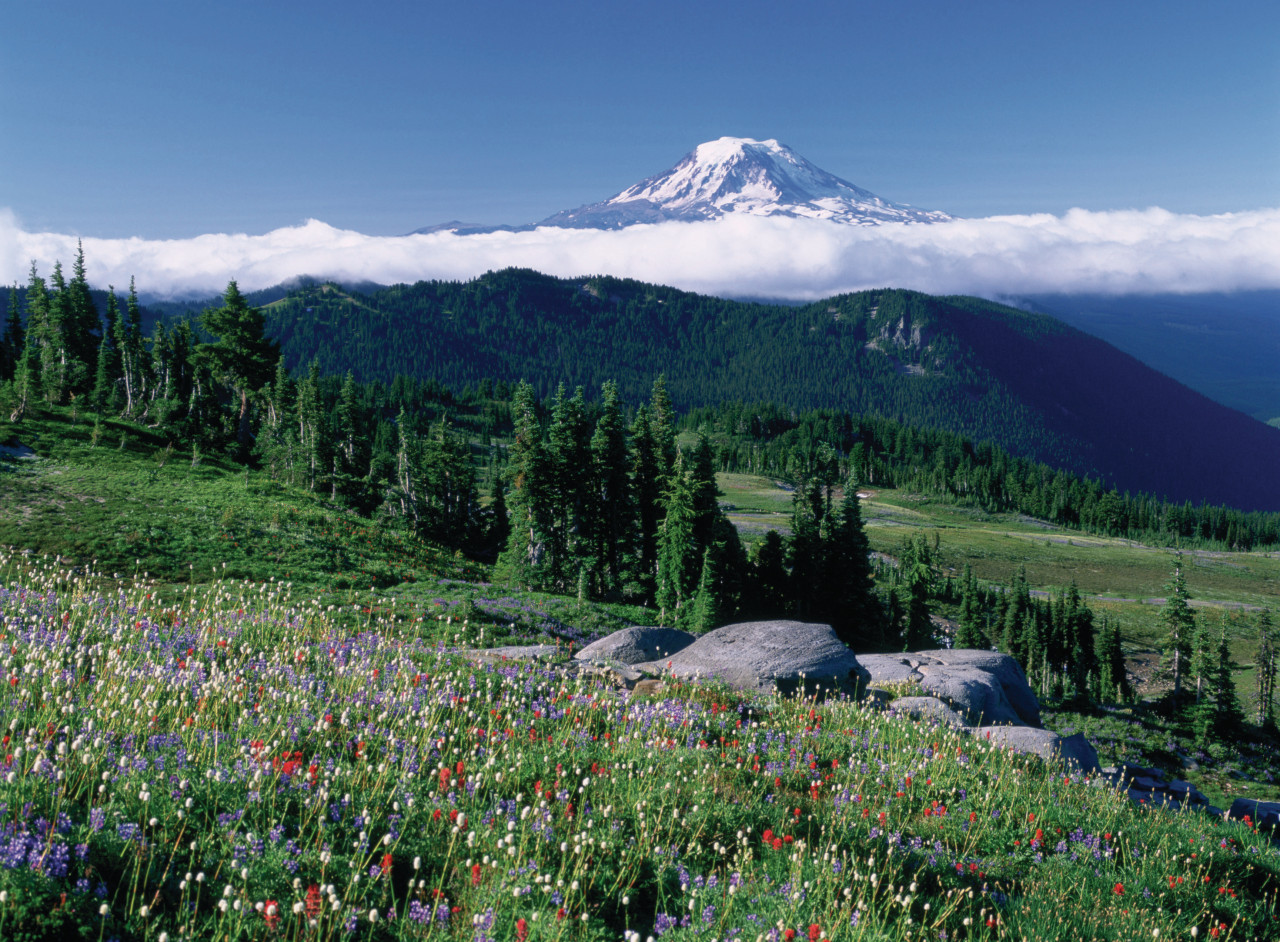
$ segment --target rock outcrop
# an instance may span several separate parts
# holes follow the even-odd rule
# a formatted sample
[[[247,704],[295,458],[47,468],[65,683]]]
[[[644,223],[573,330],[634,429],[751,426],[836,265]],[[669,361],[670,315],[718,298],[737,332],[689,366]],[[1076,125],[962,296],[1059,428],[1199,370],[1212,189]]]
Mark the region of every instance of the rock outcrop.
[[[574,658],[579,661],[617,663],[630,665],[662,660],[686,648],[698,640],[696,635],[678,629],[659,627],[642,627],[638,626],[620,630],[586,646],[575,653]]]
[[[940,649],[899,654],[871,654],[858,656],[868,686],[893,686],[907,684],[918,686],[920,692],[937,699],[964,717],[966,726],[1003,725],[1041,726],[1039,703],[1018,663],[1011,656],[997,652],[966,649]]]
[[[841,691],[853,695],[858,692],[861,676],[858,658],[836,635],[830,625],[788,621],[762,621],[728,625],[709,632],[668,658],[635,665],[638,670],[683,679],[717,680],[744,692],[789,694],[802,690],[807,694],[823,691]]]

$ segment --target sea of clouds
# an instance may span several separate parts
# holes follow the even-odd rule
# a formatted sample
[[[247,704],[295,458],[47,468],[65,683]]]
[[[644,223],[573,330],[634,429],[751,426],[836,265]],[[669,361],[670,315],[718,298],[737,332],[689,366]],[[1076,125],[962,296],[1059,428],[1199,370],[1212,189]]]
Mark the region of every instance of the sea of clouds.
[[[720,296],[811,300],[846,291],[893,286],[938,294],[961,293],[991,297],[1058,292],[1126,294],[1280,289],[1280,208],[1204,216],[1176,214],[1155,208],[1143,210],[1000,216],[927,225],[891,224],[861,228],[817,220],[731,215],[708,222],[644,225],[613,231],[550,228],[460,236],[448,232],[388,237],[337,229],[317,220],[260,234],[209,234],[187,239],[83,238],[89,278],[94,286],[127,286],[133,276],[141,294],[164,297],[205,296],[221,292],[232,278],[246,291],[269,287],[298,276],[386,284],[432,279],[463,280],[513,265],[565,277],[608,273]],[[76,234],[25,231],[12,211],[0,209],[0,284],[25,283],[32,260],[46,276],[56,260],[68,267],[76,253]]]

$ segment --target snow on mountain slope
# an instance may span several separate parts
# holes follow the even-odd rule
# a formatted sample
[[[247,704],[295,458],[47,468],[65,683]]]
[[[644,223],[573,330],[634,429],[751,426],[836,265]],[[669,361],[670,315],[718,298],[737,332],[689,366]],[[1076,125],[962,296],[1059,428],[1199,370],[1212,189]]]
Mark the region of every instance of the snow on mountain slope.
[[[744,138],[724,137],[700,145],[670,170],[640,182],[605,201],[558,213],[542,221],[539,225],[576,228],[619,228],[642,223],[705,220],[732,213],[762,216],[788,216],[831,220],[846,224],[865,226],[889,222],[928,223],[952,219],[947,213],[921,210],[889,201],[822,170],[775,139],[760,141]]]

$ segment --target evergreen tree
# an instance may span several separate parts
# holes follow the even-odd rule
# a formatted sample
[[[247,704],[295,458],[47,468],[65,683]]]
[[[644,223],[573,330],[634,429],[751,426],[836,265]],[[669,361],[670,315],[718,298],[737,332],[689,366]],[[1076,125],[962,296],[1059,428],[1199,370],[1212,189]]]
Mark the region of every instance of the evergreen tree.
[[[788,548],[791,588],[790,593],[794,615],[801,620],[813,620],[817,618],[824,588],[823,551],[821,527],[826,508],[821,487],[817,480],[811,479],[796,487],[793,496],[791,535]]]
[[[879,647],[885,643],[882,608],[875,593],[870,544],[866,536],[855,482],[851,480],[846,483],[840,505],[834,511],[828,510],[821,526],[822,588],[826,619],[844,643],[855,650]]]
[[[631,443],[631,492],[634,496],[638,521],[637,539],[638,569],[637,578],[644,597],[650,600],[656,583],[658,534],[662,513],[663,479],[660,470],[657,443],[653,436],[647,405],[642,404],[638,409],[630,429]]]
[[[4,329],[0,336],[0,381],[15,380],[24,345],[24,332],[22,323],[18,291],[16,284],[9,291]]]
[[[270,381],[280,354],[279,346],[265,336],[263,312],[257,308],[250,308],[233,279],[228,285],[220,308],[207,309],[201,316],[201,325],[218,339],[213,342],[200,345],[199,354],[217,380],[230,388],[236,403],[236,440],[244,454],[250,443],[250,405],[253,395]]]
[[[499,559],[498,570],[507,581],[525,589],[543,588],[547,579],[547,554],[551,515],[543,441],[535,394],[531,385],[523,381],[516,388],[512,404],[515,437],[508,451],[509,488],[507,501],[510,512],[511,532],[506,548]]]
[[[117,346],[121,359],[121,371],[124,384],[125,399],[124,414],[131,417],[139,410],[144,399],[146,374],[141,321],[141,312],[134,281],[131,277],[125,317],[117,321]]]
[[[1030,676],[1033,662],[1032,656],[1039,653],[1033,639],[1035,628],[1029,588],[1026,578],[1025,565],[1020,565],[1013,583],[1005,594],[1007,602],[1002,621],[1002,651],[1014,657]]]
[[[72,374],[75,380],[72,391],[80,395],[89,394],[92,390],[99,347],[100,318],[88,284],[82,243],[78,242],[77,254],[72,271],[72,278],[66,287],[67,335],[68,358],[74,363]]]
[[[1273,625],[1269,609],[1263,609],[1259,615],[1257,625],[1258,652],[1255,664],[1255,671],[1257,686],[1257,724],[1270,732],[1276,728],[1275,710],[1275,682],[1280,669],[1280,636]]]
[[[500,474],[494,481],[489,509],[489,522],[486,555],[495,559],[507,544],[511,531],[511,524],[505,496],[506,488],[503,478]]]
[[[899,603],[903,618],[901,633],[905,652],[935,648],[928,602],[932,580],[931,556],[923,535],[918,535],[905,545],[900,555],[900,568]]]
[[[1232,674],[1232,663],[1228,630],[1228,616],[1223,612],[1216,646],[1213,683],[1214,705],[1214,725],[1218,738],[1226,740],[1239,733],[1244,721],[1244,712],[1239,700]]]
[[[691,622],[691,603],[696,592],[701,572],[702,555],[698,551],[695,539],[695,515],[689,477],[684,470],[682,457],[678,455],[665,503],[665,512],[658,539],[658,569],[656,593],[656,602],[660,610],[661,625],[683,627]]]
[[[1114,701],[1127,702],[1132,696],[1125,665],[1118,622],[1109,619],[1104,616],[1102,630],[1102,646],[1099,655],[1099,683],[1103,700],[1110,702]]]
[[[1195,616],[1189,605],[1189,595],[1182,569],[1182,556],[1178,553],[1170,582],[1166,586],[1166,600],[1160,612],[1159,621],[1164,633],[1163,648],[1166,663],[1171,672],[1173,681],[1173,701],[1175,708],[1180,700],[1184,680],[1190,667],[1192,641],[1195,629]]]
[[[659,374],[653,385],[649,408],[649,422],[654,442],[658,482],[664,493],[669,485],[669,479],[674,474],[677,454],[676,435],[676,420],[673,406],[666,387],[665,374]]]
[[[961,602],[955,646],[959,648],[988,649],[990,643],[983,632],[981,604],[978,597],[977,583],[970,565],[966,563],[961,582]]]
[[[103,329],[98,351],[92,400],[93,409],[99,413],[116,412],[119,408],[119,385],[121,378],[121,361],[120,352],[116,345],[116,338],[118,333],[119,310],[113,286],[109,286],[105,329]]]
[[[11,422],[19,421],[43,394],[43,364],[42,349],[48,310],[48,296],[44,280],[38,274],[34,262],[31,267],[26,295],[27,318],[22,349],[15,372],[15,405],[10,417]]]
[[[318,361],[312,360],[306,377],[298,384],[296,417],[300,452],[305,465],[308,489],[314,492],[319,484],[319,477],[328,457],[328,441],[325,434],[320,402],[320,378]]]
[[[331,497],[335,498],[340,494],[349,501],[359,502],[362,495],[361,478],[368,465],[367,442],[364,418],[358,399],[358,391],[352,373],[348,371],[341,386],[335,412],[335,432],[333,440],[331,487]]]
[[[601,411],[591,442],[592,509],[596,518],[592,524],[594,568],[599,575],[595,593],[611,600],[620,597],[627,574],[635,566],[631,550],[637,520],[632,499],[630,459],[616,383],[609,381],[603,385]]]
[[[763,539],[753,549],[751,587],[749,607],[752,615],[763,618],[779,618],[788,614],[789,578],[786,566],[786,545],[777,531],[772,529],[767,531]]]
[[[711,546],[703,554],[699,578],[687,627],[692,633],[701,634],[710,631],[724,623],[724,613],[722,608],[723,588],[717,584],[720,582],[715,549]]]

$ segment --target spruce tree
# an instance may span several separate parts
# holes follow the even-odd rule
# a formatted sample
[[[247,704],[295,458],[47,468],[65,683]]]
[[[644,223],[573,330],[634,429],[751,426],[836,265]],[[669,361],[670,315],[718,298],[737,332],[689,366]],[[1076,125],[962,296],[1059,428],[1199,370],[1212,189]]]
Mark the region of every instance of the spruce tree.
[[[1232,663],[1227,615],[1223,611],[1216,647],[1213,672],[1214,700],[1214,728],[1219,739],[1227,740],[1238,734],[1244,722],[1244,712],[1239,700],[1232,674]]]
[[[141,321],[141,311],[133,277],[131,278],[126,307],[126,316],[117,321],[117,348],[120,354],[125,396],[124,415],[132,416],[141,409],[145,394],[146,374]]]
[[[279,345],[265,336],[265,319],[261,310],[249,306],[233,279],[225,290],[222,307],[207,309],[201,314],[201,325],[216,338],[215,342],[199,345],[199,355],[216,379],[231,389],[235,400],[235,436],[242,452],[246,454],[250,443],[250,406],[253,395],[270,381],[280,354]]]
[[[898,592],[903,621],[901,631],[904,652],[935,648],[928,601],[932,582],[932,566],[931,555],[923,535],[918,535],[906,543],[900,553],[900,582]]]
[[[76,381],[72,390],[81,395],[90,393],[93,387],[94,373],[98,357],[101,325],[99,313],[93,301],[87,278],[83,244],[78,242],[77,255],[73,264],[72,277],[66,286],[67,332],[68,357],[76,364],[71,371]]]
[[[753,549],[749,610],[753,616],[763,618],[779,618],[788,614],[789,578],[786,566],[786,545],[777,530],[768,530],[764,537]]]
[[[699,553],[694,534],[695,520],[692,491],[684,469],[682,456],[678,455],[665,502],[665,511],[658,538],[658,570],[656,592],[656,602],[660,611],[661,625],[682,627],[689,623],[691,616],[691,603],[695,595],[700,575],[703,554]]]
[[[637,578],[644,598],[651,600],[656,583],[657,565],[657,547],[659,527],[662,516],[662,499],[663,487],[656,441],[653,436],[647,405],[641,404],[630,427],[631,449],[630,454],[631,476],[631,492],[634,496],[638,521],[636,538],[638,559]]]
[[[596,591],[601,597],[615,599],[620,596],[627,575],[634,567],[635,562],[632,550],[636,524],[635,506],[632,500],[630,459],[616,383],[609,381],[602,386],[601,413],[591,440],[592,511],[596,517],[592,524],[594,568],[600,575]]]
[[[1258,652],[1255,663],[1255,672],[1257,688],[1257,724],[1272,733],[1276,729],[1275,706],[1275,682],[1280,669],[1280,638],[1273,624],[1270,609],[1263,609],[1258,616],[1257,626]]]
[[[669,486],[669,480],[674,473],[677,454],[676,435],[676,419],[673,406],[667,391],[665,374],[659,374],[653,385],[649,408],[649,421],[655,447],[658,480],[663,491]]]
[[[987,649],[990,643],[985,636],[982,626],[982,611],[977,589],[976,580],[970,565],[966,562],[961,581],[961,599],[956,638],[954,643],[956,648]]]
[[[1160,612],[1159,621],[1164,633],[1162,648],[1166,664],[1171,672],[1173,684],[1172,696],[1175,709],[1181,697],[1182,686],[1190,666],[1192,641],[1195,628],[1195,616],[1189,605],[1190,598],[1183,573],[1181,554],[1177,554],[1171,580],[1166,586],[1166,600]]]
[[[547,559],[548,536],[551,517],[542,431],[537,409],[537,400],[531,385],[522,380],[516,388],[512,404],[514,439],[508,451],[509,490],[507,496],[511,529],[507,545],[499,559],[498,571],[507,582],[526,589],[543,588],[548,580]]]
[[[1099,682],[1102,694],[1101,699],[1107,702],[1128,702],[1132,694],[1128,681],[1120,635],[1119,623],[1104,616],[1102,628],[1102,643],[1099,655]]]
[[[98,351],[92,400],[93,409],[99,413],[116,412],[119,407],[119,385],[121,378],[121,361],[120,352],[115,342],[118,332],[119,310],[113,286],[109,286],[105,329],[103,329]]]
[[[852,479],[846,483],[839,506],[828,511],[820,529],[823,608],[838,637],[855,651],[885,645],[884,614],[875,590],[870,544],[865,534],[856,484]]]
[[[17,287],[16,283],[10,290],[6,308],[5,326],[0,336],[0,381],[15,380],[24,345],[24,335]]]

